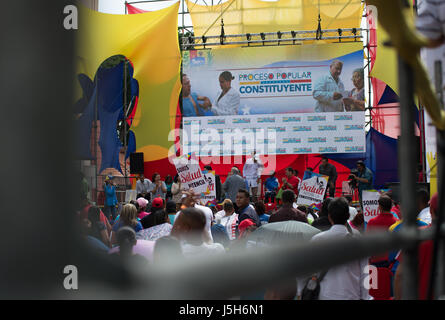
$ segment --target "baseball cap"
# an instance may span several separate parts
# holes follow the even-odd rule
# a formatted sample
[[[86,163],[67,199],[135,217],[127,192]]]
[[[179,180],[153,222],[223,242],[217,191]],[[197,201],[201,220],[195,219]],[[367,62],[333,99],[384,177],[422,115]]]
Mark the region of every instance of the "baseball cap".
[[[248,227],[255,225],[255,223],[250,219],[245,219],[239,224],[238,228],[240,233],[239,238],[241,238]]]
[[[151,204],[153,208],[161,208],[163,205],[163,199],[159,197],[152,199],[152,204]]]

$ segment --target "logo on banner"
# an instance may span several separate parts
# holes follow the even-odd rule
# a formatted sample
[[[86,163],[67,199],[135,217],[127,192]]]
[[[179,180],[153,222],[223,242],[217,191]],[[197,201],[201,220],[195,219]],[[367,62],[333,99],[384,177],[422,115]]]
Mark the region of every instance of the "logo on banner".
[[[308,148],[304,147],[305,148],[296,148],[292,149],[294,150],[294,153],[312,153],[312,148]]]
[[[265,118],[259,118],[257,119],[257,123],[275,123],[276,118],[274,117],[267,117]]]
[[[327,141],[327,138],[325,137],[311,137],[309,138],[308,139],[308,143],[323,143]]]
[[[325,153],[332,153],[337,152],[337,147],[319,147],[319,152],[322,153],[322,152]]]
[[[301,143],[301,139],[299,138],[283,138],[282,142],[286,144],[291,143]]]
[[[244,124],[251,123],[251,119],[247,118],[235,118],[237,119],[233,119],[232,122],[234,124]]]
[[[326,121],[326,116],[308,116],[307,120],[310,121]]]
[[[256,73],[241,73],[238,77],[240,94],[279,94],[283,95],[295,92],[307,92],[312,91],[312,85],[311,72],[278,72],[274,73],[270,72],[260,72]]]
[[[334,137],[334,141],[337,142],[353,142],[353,137],[351,136],[347,136],[349,137]]]
[[[282,120],[284,122],[301,122],[301,117],[283,117]]]
[[[184,120],[184,125],[189,125],[196,124],[200,125],[201,123],[201,121],[199,120]]]
[[[225,124],[225,119],[209,119],[208,121],[208,125],[216,125]]]
[[[356,146],[352,147],[345,147],[345,152],[364,152],[364,147],[362,146]]]
[[[351,115],[335,115],[334,118],[335,121],[348,120],[353,120],[353,116]]]
[[[318,127],[319,131],[335,131],[337,130],[337,126],[333,125],[323,125]]]
[[[345,125],[345,130],[363,130],[363,125]]]
[[[293,127],[293,131],[296,132],[307,132],[312,131],[312,128],[309,126],[295,126],[297,127]]]
[[[234,142],[235,145],[239,145],[240,144],[244,145],[252,143],[251,142],[251,140],[250,139],[242,138],[244,139],[239,140],[241,139],[236,139]]]
[[[257,139],[257,143],[260,144],[272,144],[276,143],[276,140],[274,139]]]
[[[285,132],[286,130],[286,128],[284,127],[268,127],[268,131],[271,132]]]

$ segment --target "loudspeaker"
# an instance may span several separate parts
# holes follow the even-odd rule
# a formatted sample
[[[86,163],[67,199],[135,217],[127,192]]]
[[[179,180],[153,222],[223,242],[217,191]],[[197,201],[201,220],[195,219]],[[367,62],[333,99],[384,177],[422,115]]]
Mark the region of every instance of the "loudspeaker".
[[[130,174],[143,174],[144,172],[144,154],[141,152],[137,152],[139,153],[131,153],[130,156]]]

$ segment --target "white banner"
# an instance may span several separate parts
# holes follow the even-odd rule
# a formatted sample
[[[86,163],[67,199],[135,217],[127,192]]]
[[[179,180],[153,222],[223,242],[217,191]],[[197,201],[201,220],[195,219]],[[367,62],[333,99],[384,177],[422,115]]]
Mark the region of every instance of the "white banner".
[[[375,217],[379,214],[379,209],[378,200],[380,197],[380,192],[376,190],[364,190],[362,193],[363,210],[364,218],[365,222],[368,223],[368,221]]]
[[[249,155],[254,149],[260,154],[300,154],[323,153],[359,153],[366,152],[366,139],[364,133],[364,112],[330,112],[328,113],[300,113],[280,115],[213,116],[209,117],[191,117],[183,119],[183,134],[182,142],[184,153],[194,153],[200,156],[218,156]]]
[[[200,195],[200,202],[204,205],[208,202],[213,200],[216,198],[215,179],[215,171],[202,171],[200,168],[199,163],[194,156],[188,155],[183,156],[179,157],[173,160],[181,182],[184,186],[185,190],[193,189],[195,193]]]
[[[313,176],[312,178],[306,179],[302,181],[300,187],[297,201],[297,205],[307,205],[316,204],[322,202],[327,188],[328,177],[326,176],[318,177],[320,176]]]

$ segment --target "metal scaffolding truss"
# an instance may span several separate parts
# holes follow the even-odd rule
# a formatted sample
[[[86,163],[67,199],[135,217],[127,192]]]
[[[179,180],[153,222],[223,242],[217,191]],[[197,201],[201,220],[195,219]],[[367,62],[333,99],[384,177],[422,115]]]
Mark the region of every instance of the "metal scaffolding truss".
[[[321,30],[272,32],[262,33],[252,33],[228,35],[222,33],[218,36],[206,36],[198,37],[190,36],[182,38],[181,48],[184,50],[204,49],[211,46],[232,45],[262,46],[269,45],[296,45],[303,44],[304,41],[327,40],[338,40],[339,43],[344,42],[353,42],[362,41],[362,33],[366,30],[359,28],[350,28],[346,29],[331,29]],[[321,31],[322,36],[316,35]]]

